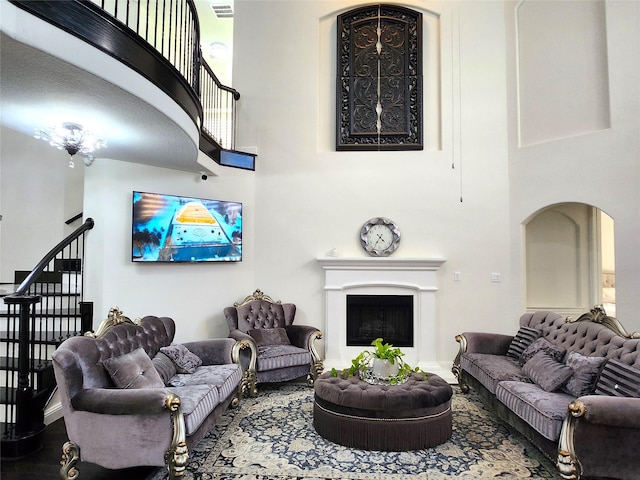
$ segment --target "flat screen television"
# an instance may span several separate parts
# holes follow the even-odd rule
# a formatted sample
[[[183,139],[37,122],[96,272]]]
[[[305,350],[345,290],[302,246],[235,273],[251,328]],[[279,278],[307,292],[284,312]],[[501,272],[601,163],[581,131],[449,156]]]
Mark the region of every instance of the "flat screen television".
[[[132,198],[132,262],[238,262],[242,260],[242,203],[172,195],[134,191]]]

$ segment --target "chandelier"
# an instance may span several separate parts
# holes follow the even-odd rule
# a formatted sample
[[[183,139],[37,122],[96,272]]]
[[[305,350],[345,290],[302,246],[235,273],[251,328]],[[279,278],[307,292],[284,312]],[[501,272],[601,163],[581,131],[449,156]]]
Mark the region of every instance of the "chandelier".
[[[88,166],[92,164],[94,159],[92,152],[102,147],[106,147],[106,141],[98,138],[90,132],[83,129],[81,125],[69,122],[65,122],[61,126],[53,127],[46,129],[35,129],[35,138],[41,139],[62,150],[66,150],[70,157],[69,167],[73,169],[75,165],[73,157],[77,154],[83,155],[83,163]]]

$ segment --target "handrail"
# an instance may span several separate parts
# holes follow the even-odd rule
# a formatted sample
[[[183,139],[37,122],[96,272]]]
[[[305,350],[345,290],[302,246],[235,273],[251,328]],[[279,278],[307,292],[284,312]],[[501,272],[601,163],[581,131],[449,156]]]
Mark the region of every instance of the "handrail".
[[[203,120],[201,129],[202,133],[219,145],[227,149],[235,149],[235,133],[236,103],[240,97],[240,93],[234,89],[223,85],[219,80],[208,64],[203,60],[201,65],[200,96],[200,101],[203,108]]]
[[[83,214],[83,212],[81,212],[77,214],[65,221],[65,224],[69,225],[79,219],[82,218]]]
[[[199,65],[200,28],[194,0],[160,0],[148,1],[128,0],[123,1],[89,0],[102,10],[123,24],[152,47],[178,70],[196,92],[200,89],[198,83]]]
[[[120,2],[101,0],[90,0],[103,10],[124,24],[148,43],[176,68],[187,81],[198,95],[202,112],[201,134],[222,148],[233,149],[235,144],[235,103],[241,95],[234,89],[221,83],[203,57],[200,46],[200,27],[195,2],[191,0],[158,0],[154,3],[126,0],[126,8],[118,7]],[[145,22],[141,24],[141,17],[146,11]],[[186,50],[187,46],[193,48],[190,56]]]
[[[52,376],[50,358],[51,349],[60,344],[64,339],[90,330],[93,320],[93,303],[84,301],[82,292],[85,232],[94,227],[94,220],[88,217],[84,223],[47,253],[21,283],[15,293],[2,297],[7,309],[3,316],[2,348],[3,364],[2,385],[0,389],[1,414],[3,419],[1,437],[3,458],[19,458],[33,452],[39,445],[38,438],[44,430],[44,409],[55,387],[55,381]]]
[[[93,228],[94,226],[94,220],[91,218],[87,218],[85,222],[81,226],[50,250],[26,277],[16,290],[15,295],[24,295],[43,271],[62,249],[74,240],[80,237],[84,232]]]

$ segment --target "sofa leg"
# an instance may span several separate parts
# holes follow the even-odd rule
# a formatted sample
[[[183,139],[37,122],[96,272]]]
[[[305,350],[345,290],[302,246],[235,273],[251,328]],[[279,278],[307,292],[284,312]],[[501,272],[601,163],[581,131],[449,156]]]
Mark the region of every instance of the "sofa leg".
[[[249,369],[244,372],[243,378],[241,383],[243,395],[247,395],[252,398],[257,395],[257,376],[254,370]]]
[[[165,462],[169,475],[169,480],[173,480],[184,477],[187,462],[189,458],[189,454],[186,442],[185,424],[181,406],[181,398],[174,394],[169,394],[164,402],[171,415],[172,431],[172,438],[169,450],[165,454]]]
[[[189,458],[188,449],[185,442],[181,442],[174,450],[167,452],[165,458],[165,462],[169,475],[169,480],[173,480],[181,478],[184,476],[188,459]]]
[[[556,464],[560,472],[562,478],[566,480],[579,480],[581,477],[581,465],[576,455],[573,440],[578,419],[586,414],[586,407],[582,402],[575,400],[568,405],[567,415],[563,421],[558,448],[558,454]]]
[[[467,348],[467,341],[463,334],[455,336],[455,340],[459,343],[459,350],[453,362],[452,373],[456,376],[460,388],[463,393],[468,393],[469,387],[464,380],[462,374],[462,369],[460,363],[460,359],[463,353],[465,353]]]
[[[323,361],[320,359],[316,359],[311,366],[310,372],[307,376],[307,383],[310,387],[314,387],[315,379],[323,373],[324,369]]]
[[[462,371],[460,365],[454,364],[452,368],[452,372],[456,377],[458,381],[458,384],[460,388],[462,393],[468,393],[469,389],[469,387],[466,383],[463,378]]]
[[[62,480],[73,480],[79,477],[79,472],[75,467],[80,457],[79,452],[79,448],[74,442],[67,441],[63,446],[62,460],[61,461],[60,475]]]

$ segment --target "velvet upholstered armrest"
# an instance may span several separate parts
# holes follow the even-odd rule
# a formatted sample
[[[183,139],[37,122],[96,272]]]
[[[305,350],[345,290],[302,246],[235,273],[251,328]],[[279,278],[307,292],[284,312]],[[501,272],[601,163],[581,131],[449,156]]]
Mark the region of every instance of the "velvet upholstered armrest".
[[[302,348],[309,349],[310,345],[309,344],[314,334],[321,336],[321,331],[315,327],[303,325],[290,325],[285,327],[287,335],[292,345]]]
[[[229,336],[231,338],[238,342],[245,341],[247,341],[254,345],[255,349],[257,347],[253,338],[248,334],[236,329],[230,331]]]
[[[514,336],[494,333],[474,332],[465,332],[457,337],[462,353],[478,353],[500,355],[506,355],[510,344]]]
[[[202,359],[203,365],[220,365],[233,363],[232,355],[232,351],[236,341],[232,338],[218,338],[216,339],[208,339],[184,343],[184,346],[190,351]]]
[[[163,388],[120,389],[93,388],[82,390],[70,400],[74,410],[101,414],[118,415],[152,415],[168,411],[168,401],[175,396],[169,391]]]
[[[584,421],[594,424],[636,429],[640,429],[640,398],[634,398],[610,396],[606,395],[590,395],[581,397],[569,405],[569,410],[572,415],[579,417]]]

